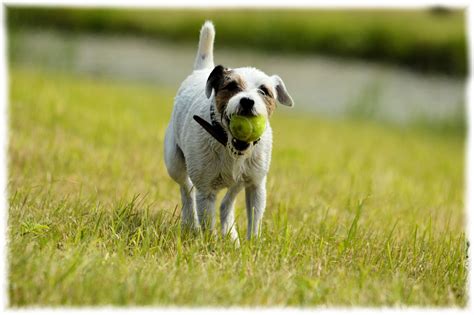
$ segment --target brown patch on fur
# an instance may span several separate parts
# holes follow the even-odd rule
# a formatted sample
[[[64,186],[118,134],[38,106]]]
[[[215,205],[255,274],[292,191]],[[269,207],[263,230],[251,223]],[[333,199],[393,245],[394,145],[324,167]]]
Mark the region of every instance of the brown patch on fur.
[[[233,72],[232,70],[226,69],[224,72],[224,77],[216,91],[215,97],[216,103],[216,107],[219,113],[223,113],[228,103],[229,99],[233,97],[236,94],[244,90],[246,87],[245,83],[240,76]]]
[[[265,104],[267,109],[268,117],[270,117],[274,110],[275,110],[276,106],[275,98],[274,97],[271,89],[266,86],[265,87],[267,91],[268,95],[261,95],[262,98]]]

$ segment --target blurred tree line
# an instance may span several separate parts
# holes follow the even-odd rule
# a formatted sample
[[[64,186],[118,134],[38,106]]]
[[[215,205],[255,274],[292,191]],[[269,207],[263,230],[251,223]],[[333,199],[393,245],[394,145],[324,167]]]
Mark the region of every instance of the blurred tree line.
[[[7,24],[10,30],[27,27],[44,28],[52,28],[70,32],[86,32],[132,34],[173,41],[196,43],[199,29],[204,20],[211,19],[216,26],[219,46],[260,50],[270,52],[306,54],[322,54],[387,62],[406,66],[422,71],[432,71],[461,76],[467,74],[467,42],[464,10],[453,10],[442,7],[435,7],[428,9],[406,10],[354,9],[350,10],[278,9],[208,9],[204,10],[188,9],[126,9],[13,7],[9,6],[7,10]]]

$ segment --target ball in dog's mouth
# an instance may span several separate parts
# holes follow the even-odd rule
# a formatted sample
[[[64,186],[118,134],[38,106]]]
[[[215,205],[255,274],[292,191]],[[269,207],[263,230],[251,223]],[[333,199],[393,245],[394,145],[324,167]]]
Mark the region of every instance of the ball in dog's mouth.
[[[264,131],[266,127],[266,121],[263,115],[250,116],[244,115],[232,115],[230,118],[229,128],[234,138],[241,141],[251,143],[255,141],[260,138]]]
[[[243,155],[246,150],[253,144],[257,143],[259,139],[266,127],[266,121],[263,116],[244,116],[235,114],[230,116],[224,115],[223,117],[229,129],[230,133],[230,141],[229,145],[232,152],[237,155]],[[241,125],[236,128],[235,119],[232,123],[232,117],[237,117],[239,122],[245,122],[244,127],[251,127],[250,133],[249,131],[242,130]],[[251,124],[250,126],[247,124]]]

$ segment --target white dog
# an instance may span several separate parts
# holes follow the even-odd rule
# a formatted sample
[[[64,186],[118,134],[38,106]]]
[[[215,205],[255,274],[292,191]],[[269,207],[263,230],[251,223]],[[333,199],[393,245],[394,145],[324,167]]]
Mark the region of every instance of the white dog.
[[[266,199],[266,176],[270,166],[272,143],[272,131],[268,120],[276,106],[276,101],[287,106],[293,106],[293,100],[288,93],[282,80],[277,75],[269,76],[254,68],[249,67],[230,69],[219,65],[214,67],[213,50],[215,31],[212,22],[206,21],[201,30],[198,51],[195,61],[194,70],[181,85],[175,99],[173,112],[165,137],[165,163],[169,174],[180,186],[182,202],[182,223],[184,227],[199,228],[213,228],[215,224],[215,201],[217,192],[224,188],[229,188],[220,207],[221,230],[224,236],[228,235],[234,240],[238,241],[238,237],[234,224],[234,202],[238,193],[245,188],[248,223],[247,238],[258,236],[260,224],[265,209]],[[251,143],[244,142],[233,138],[229,128],[230,117],[234,114],[253,115],[263,115],[266,119],[266,128],[260,139]]]

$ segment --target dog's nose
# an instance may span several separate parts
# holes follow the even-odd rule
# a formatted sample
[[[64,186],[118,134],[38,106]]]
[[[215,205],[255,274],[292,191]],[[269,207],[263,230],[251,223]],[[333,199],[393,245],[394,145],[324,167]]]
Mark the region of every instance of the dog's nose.
[[[254,100],[250,98],[246,97],[244,97],[240,99],[240,104],[244,110],[251,110],[254,105]]]

